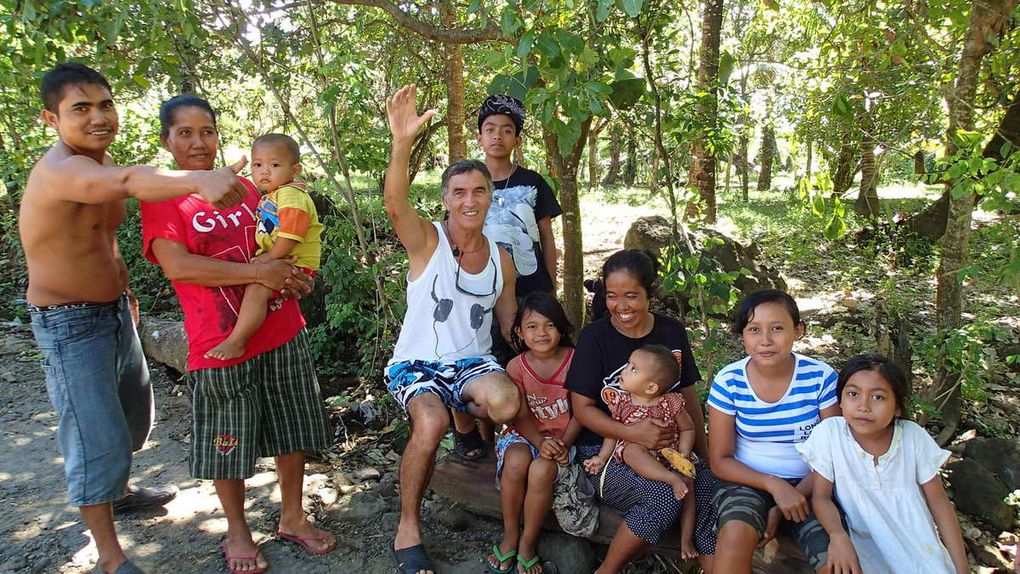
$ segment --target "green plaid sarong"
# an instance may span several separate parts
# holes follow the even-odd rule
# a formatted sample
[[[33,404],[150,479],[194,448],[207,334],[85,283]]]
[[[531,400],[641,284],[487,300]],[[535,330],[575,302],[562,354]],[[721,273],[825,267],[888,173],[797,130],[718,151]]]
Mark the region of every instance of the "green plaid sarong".
[[[193,416],[190,470],[193,477],[201,479],[244,479],[254,475],[256,458],[274,456],[300,451],[313,451],[330,447],[332,435],[317,381],[306,332],[302,330],[286,344],[233,366],[197,370],[188,373],[188,382],[192,392]]]

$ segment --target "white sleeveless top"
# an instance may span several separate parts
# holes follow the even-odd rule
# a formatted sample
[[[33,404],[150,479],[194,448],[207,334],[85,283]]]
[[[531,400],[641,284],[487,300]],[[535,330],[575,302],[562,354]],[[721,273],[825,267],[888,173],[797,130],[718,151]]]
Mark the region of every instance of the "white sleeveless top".
[[[491,353],[491,334],[495,304],[502,292],[503,278],[499,248],[495,242],[487,238],[490,260],[480,273],[472,274],[460,268],[452,252],[452,247],[440,222],[432,222],[440,237],[436,249],[420,276],[412,281],[408,273],[407,307],[393,357],[389,364],[412,360],[451,362],[462,359],[486,357],[493,360]]]

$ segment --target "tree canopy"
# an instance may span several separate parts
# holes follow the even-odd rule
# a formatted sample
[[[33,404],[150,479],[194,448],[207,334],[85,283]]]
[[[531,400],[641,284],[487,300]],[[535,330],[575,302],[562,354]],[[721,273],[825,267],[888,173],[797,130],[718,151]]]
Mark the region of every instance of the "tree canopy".
[[[284,130],[298,139],[332,225],[328,239],[337,255],[324,267],[326,328],[347,333],[367,373],[383,360],[402,312],[403,262],[381,210],[379,187],[389,155],[384,100],[404,83],[417,83],[424,105],[440,109],[440,117],[420,134],[412,160],[414,174],[430,172],[463,155],[479,157],[473,111],[487,94],[508,93],[524,101],[529,113],[519,160],[547,175],[562,202],[562,298],[575,324],[584,318],[583,281],[597,271],[583,266],[582,195],[589,189],[626,182],[665,200],[674,233],[716,223],[718,201],[748,202],[750,181],[798,200],[807,216],[824,221],[822,235],[805,241],[840,241],[856,231],[906,228],[939,244],[936,314],[943,336],[937,397],[957,396],[966,366],[952,358],[953,333],[959,333],[966,281],[978,268],[969,244],[972,211],[980,209],[1001,214],[992,222],[1007,253],[995,271],[1005,285],[1020,286],[1020,244],[1016,240],[1019,184],[1017,110],[1020,93],[1020,11],[1015,0],[927,2],[764,0],[524,0],[427,2],[378,0],[99,2],[94,0],[39,2],[1,0],[0,13],[0,167],[5,197],[3,227],[10,231],[28,170],[54,138],[38,120],[38,79],[52,65],[72,58],[97,68],[112,81],[124,121],[112,153],[120,163],[170,163],[157,138],[157,105],[170,96],[191,91],[208,98],[221,113],[221,149],[243,150],[261,133]],[[900,223],[877,191],[888,180],[942,186],[945,196]],[[10,316],[25,278],[6,270],[3,312]],[[436,195],[421,191],[415,199],[423,210],[438,215]],[[710,282],[692,267],[691,284]],[[16,259],[17,247],[9,238],[3,249]],[[322,352],[329,352],[330,336],[321,334]]]

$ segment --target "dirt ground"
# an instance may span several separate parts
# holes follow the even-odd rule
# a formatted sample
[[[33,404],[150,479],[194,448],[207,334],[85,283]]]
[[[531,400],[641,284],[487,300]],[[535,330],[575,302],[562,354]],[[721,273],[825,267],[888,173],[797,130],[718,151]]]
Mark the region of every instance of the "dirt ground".
[[[66,503],[62,464],[55,438],[56,419],[49,402],[28,326],[3,325],[0,329],[0,431],[4,446],[0,464],[0,572],[80,574],[90,572],[96,558],[95,547],[76,510]],[[227,572],[217,544],[227,528],[210,482],[189,478],[187,460],[190,418],[190,400],[158,364],[152,367],[157,416],[150,440],[134,459],[132,482],[151,486],[175,484],[181,493],[162,510],[119,517],[116,525],[128,553],[145,572],[209,574]],[[311,462],[307,470],[310,494],[304,502],[319,524],[339,535],[338,549],[325,557],[308,557],[300,549],[274,538],[279,496],[271,459],[263,459],[256,476],[248,481],[249,522],[275,573],[393,572],[388,549],[396,521],[396,496],[391,492],[381,497],[381,515],[344,520],[345,515],[331,516],[322,499],[381,488],[373,480],[359,485],[337,484],[354,482],[325,462]],[[445,573],[481,572],[480,554],[500,532],[493,520],[476,519],[468,531],[451,531],[433,518],[434,512],[426,512],[428,545]],[[383,473],[392,471],[396,465],[376,467]],[[439,508],[437,501],[430,501],[425,507]]]

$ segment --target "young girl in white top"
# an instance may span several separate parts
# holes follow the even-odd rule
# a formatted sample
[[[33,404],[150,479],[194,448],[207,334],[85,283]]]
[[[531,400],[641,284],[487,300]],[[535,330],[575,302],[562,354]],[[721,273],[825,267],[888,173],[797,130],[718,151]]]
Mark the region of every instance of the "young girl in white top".
[[[796,447],[813,471],[814,481],[812,504],[817,517],[829,535],[829,563],[835,571],[857,574],[963,574],[969,572],[959,524],[953,505],[947,498],[938,472],[951,453],[941,449],[922,427],[904,418],[910,390],[902,371],[888,358],[878,355],[866,355],[852,358],[839,375],[837,386],[843,416],[827,419],[816,427],[808,440]],[[845,514],[846,530],[832,499],[834,488],[836,498]]]

